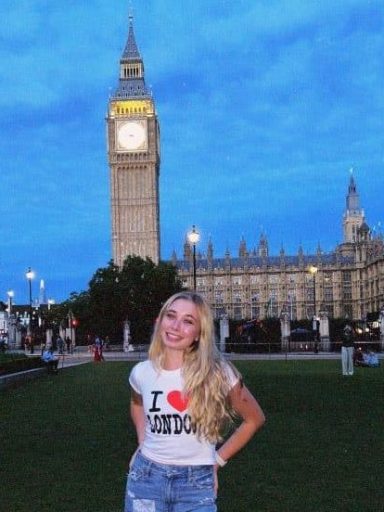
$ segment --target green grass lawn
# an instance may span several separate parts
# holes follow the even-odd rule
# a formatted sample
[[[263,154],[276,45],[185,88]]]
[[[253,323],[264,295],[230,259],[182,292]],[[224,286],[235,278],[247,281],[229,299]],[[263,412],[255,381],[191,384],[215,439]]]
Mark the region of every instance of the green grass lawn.
[[[332,512],[366,512],[383,510],[384,497],[383,386],[384,369],[358,369],[354,377],[341,377],[339,361],[243,361],[236,364],[261,404],[267,416],[266,425],[245,450],[220,471],[219,512],[225,512]],[[131,364],[120,362],[95,365],[89,364],[63,370],[56,376],[45,376],[16,388],[2,391],[0,395],[0,510],[6,512],[121,512],[128,458],[135,447],[134,430],[128,419],[129,396],[127,378]]]

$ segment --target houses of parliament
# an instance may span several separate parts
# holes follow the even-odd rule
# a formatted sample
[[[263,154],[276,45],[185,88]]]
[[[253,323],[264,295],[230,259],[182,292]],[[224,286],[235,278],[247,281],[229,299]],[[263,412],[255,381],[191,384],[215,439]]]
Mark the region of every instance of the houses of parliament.
[[[331,318],[365,319],[369,313],[379,312],[384,303],[384,242],[382,236],[374,237],[365,220],[364,212],[361,206],[354,177],[351,175],[346,198],[346,204],[343,220],[343,241],[333,252],[324,254],[319,246],[315,255],[305,255],[300,247],[296,255],[287,255],[282,248],[278,256],[269,255],[267,238],[262,235],[256,249],[248,252],[246,241],[241,240],[236,258],[227,253],[221,258],[215,258],[213,243],[209,243],[206,255],[196,257],[196,289],[207,297],[214,309],[216,318],[226,313],[232,319],[262,319],[266,317],[279,317],[282,311],[287,311],[291,320],[309,319],[323,311]],[[193,262],[191,246],[186,242],[184,248],[184,258],[180,261],[173,254],[173,260],[186,287],[193,288],[192,278]]]
[[[293,320],[308,319],[323,312],[332,318],[364,319],[370,314],[378,312],[384,305],[384,241],[381,235],[373,235],[365,219],[354,177],[352,174],[348,186],[343,222],[343,241],[331,253],[323,254],[320,245],[314,255],[305,255],[301,247],[295,255],[289,255],[282,249],[277,256],[270,255],[266,235],[261,235],[257,248],[249,251],[246,240],[241,240],[237,256],[231,256],[228,252],[221,257],[215,256],[213,242],[209,242],[206,253],[194,253],[194,248],[186,240],[182,260],[173,253],[172,260],[185,287],[194,288],[205,296],[213,307],[216,319],[224,315],[239,320],[272,317],[279,317],[283,310]],[[160,128],[154,101],[145,84],[144,64],[135,40],[132,16],[130,16],[127,42],[120,60],[119,84],[109,100],[107,119],[108,156],[111,179],[112,244],[114,262],[121,266],[128,255],[148,257],[157,263],[160,257],[159,184],[160,160]]]

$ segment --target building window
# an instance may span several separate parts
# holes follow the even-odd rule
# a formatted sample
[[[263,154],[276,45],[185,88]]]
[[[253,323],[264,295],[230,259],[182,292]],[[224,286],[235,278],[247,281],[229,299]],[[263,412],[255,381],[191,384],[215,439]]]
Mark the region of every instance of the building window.
[[[274,318],[279,316],[278,309],[277,293],[276,290],[271,290],[270,293],[268,301],[266,307],[266,316],[270,318]]]
[[[333,288],[329,287],[325,287],[327,288],[324,288],[324,300],[325,302],[329,302],[333,301]]]
[[[218,319],[226,313],[223,302],[223,296],[221,291],[216,290],[214,296],[214,315],[216,319]]]
[[[334,316],[334,308],[333,303],[325,303],[324,309],[325,309],[329,318],[333,318]]]
[[[241,320],[242,318],[242,301],[241,296],[239,292],[236,292],[234,296],[234,303],[233,307],[234,319],[237,320]]]
[[[206,279],[204,278],[197,278],[196,282],[197,286],[198,287],[200,288],[205,286],[206,284]]]
[[[276,284],[279,282],[279,276],[277,274],[273,274],[269,276],[269,283]]]
[[[297,317],[297,312],[296,295],[295,290],[289,290],[288,292],[287,299],[288,297],[287,305],[289,316],[291,321],[296,319]]]
[[[260,307],[259,300],[259,296],[258,294],[254,294],[251,298],[251,315],[252,319],[259,318],[260,314]]]
[[[353,319],[352,310],[352,305],[348,304],[344,305],[344,317],[352,320]]]

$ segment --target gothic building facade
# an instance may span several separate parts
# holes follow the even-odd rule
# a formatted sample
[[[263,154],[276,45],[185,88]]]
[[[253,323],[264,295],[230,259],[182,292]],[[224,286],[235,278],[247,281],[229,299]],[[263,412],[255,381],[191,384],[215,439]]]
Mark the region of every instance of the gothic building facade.
[[[110,169],[111,194],[112,238],[113,260],[120,267],[128,255],[136,255],[144,258],[148,257],[157,264],[160,254],[159,215],[159,185],[160,149],[159,124],[154,102],[151,94],[146,85],[144,75],[144,65],[135,40],[132,17],[130,15],[127,42],[120,61],[120,70],[118,86],[108,103],[107,126],[108,157]]]
[[[206,254],[198,253],[196,257],[196,289],[208,298],[214,309],[217,318],[224,314],[234,319],[249,319],[271,317],[279,317],[283,310],[287,311],[291,319],[309,319],[325,310],[330,317],[362,320],[370,313],[377,312],[384,305],[384,244],[382,235],[374,236],[366,222],[364,212],[361,207],[354,177],[351,174],[346,200],[346,206],[343,218],[343,243],[337,246],[333,252],[324,254],[319,246],[315,254],[305,255],[300,247],[296,255],[287,255],[282,248],[278,256],[269,255],[268,241],[265,235],[261,235],[257,249],[248,252],[246,240],[241,240],[237,256],[232,258],[228,251],[223,257],[215,258],[213,243],[209,241]],[[184,257],[180,261],[173,253],[172,260],[178,271],[185,287],[193,288],[193,257],[192,248],[186,240],[184,247]]]

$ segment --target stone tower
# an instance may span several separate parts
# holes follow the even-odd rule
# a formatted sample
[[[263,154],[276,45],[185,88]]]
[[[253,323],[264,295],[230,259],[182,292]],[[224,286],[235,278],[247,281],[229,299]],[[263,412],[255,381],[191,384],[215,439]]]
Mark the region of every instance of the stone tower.
[[[144,65],[136,43],[133,26],[133,18],[130,14],[127,42],[120,61],[120,69],[119,82],[116,90],[109,100],[107,119],[107,140],[110,171],[111,194],[112,237],[113,260],[116,265],[122,266],[127,256],[133,255],[150,258],[153,262],[158,263],[160,255],[159,212],[159,187],[160,145],[159,124],[152,95],[146,86],[144,76]]]
[[[364,212],[360,207],[360,202],[354,178],[351,172],[350,181],[346,198],[346,209],[343,218],[343,227],[344,243],[356,243],[358,236],[358,231],[365,219]]]

